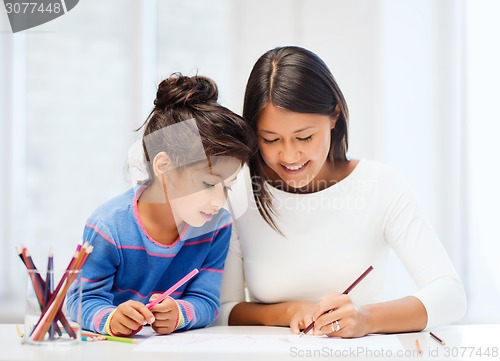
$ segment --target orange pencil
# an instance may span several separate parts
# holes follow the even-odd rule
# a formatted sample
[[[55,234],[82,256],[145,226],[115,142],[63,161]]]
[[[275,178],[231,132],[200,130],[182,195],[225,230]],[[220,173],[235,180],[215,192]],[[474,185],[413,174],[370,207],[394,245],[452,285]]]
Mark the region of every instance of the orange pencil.
[[[415,340],[416,348],[418,351],[419,355],[422,355],[422,349],[421,347],[418,339]]]

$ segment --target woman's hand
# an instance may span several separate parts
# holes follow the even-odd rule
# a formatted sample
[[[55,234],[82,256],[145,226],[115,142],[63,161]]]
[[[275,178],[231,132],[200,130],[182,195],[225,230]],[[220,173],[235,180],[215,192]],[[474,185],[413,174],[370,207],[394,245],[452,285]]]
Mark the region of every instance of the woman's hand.
[[[151,323],[155,321],[153,313],[142,303],[137,301],[129,300],[119,305],[111,316],[109,327],[113,335],[122,336],[129,336],[136,333],[147,323]]]
[[[170,297],[168,297],[150,309],[153,314],[155,319],[155,320],[151,325],[156,332],[160,334],[169,334],[173,332],[177,326],[179,319],[179,309],[175,300]],[[161,294],[155,294],[150,297],[149,302],[153,302]]]
[[[351,298],[347,295],[343,294],[333,294],[326,297],[322,298],[313,311],[312,317],[315,321],[314,334],[324,334],[331,337],[334,336],[345,338],[349,338],[362,337],[369,333],[369,324],[368,311],[352,302]]]
[[[288,302],[288,308],[287,313],[290,321],[289,323],[291,330],[293,334],[298,334],[312,322],[312,317],[315,307],[313,303],[302,301],[298,301],[294,302]]]

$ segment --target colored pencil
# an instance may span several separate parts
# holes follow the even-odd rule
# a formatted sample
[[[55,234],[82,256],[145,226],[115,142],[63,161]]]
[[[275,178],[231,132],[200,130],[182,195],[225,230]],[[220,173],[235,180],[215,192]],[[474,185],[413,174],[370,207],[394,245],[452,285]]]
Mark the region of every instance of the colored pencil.
[[[16,324],[16,331],[19,337],[22,338],[24,337],[24,333],[20,326]]]
[[[341,294],[347,294],[358,284],[373,270],[373,266],[369,266],[349,287]],[[301,336],[308,333],[314,326],[315,322],[313,321],[301,332],[300,336]],[[326,312],[323,314],[330,312],[331,312],[331,310]]]
[[[82,341],[92,342],[95,341],[104,341],[104,340],[116,342],[129,343],[135,343],[135,339],[134,339],[130,337],[122,337],[105,335],[89,333],[83,333],[82,331]]]
[[[434,340],[442,345],[445,345],[445,342],[440,338],[432,332],[430,332],[430,335]]]
[[[53,254],[51,250],[49,253],[47,265],[47,270],[45,282],[44,303],[45,304],[47,303],[52,293],[53,281]],[[50,340],[54,340],[54,336],[55,322],[53,322],[49,329],[49,338]]]
[[[30,337],[36,341],[42,341],[51,324],[60,312],[64,299],[69,288],[76,277],[77,273],[81,268],[91,252],[93,248],[86,243],[82,247],[80,251],[75,253],[67,269],[51,297],[45,306],[41,316],[34,328]],[[70,326],[68,333],[73,333],[72,337],[77,338]]]
[[[146,305],[149,310],[162,301],[184,284],[197,274],[199,271],[195,268],[185,276],[157,298],[152,302]]]
[[[119,342],[128,343],[135,343],[135,339],[128,337],[121,337],[104,335],[104,338],[109,341]]]
[[[420,345],[420,343],[418,339],[416,339],[415,342],[416,348],[420,356],[421,354],[422,356],[422,349]]]
[[[61,331],[57,325],[57,321],[60,322],[71,337],[76,339],[77,335],[62,312],[62,306],[68,290],[75,278],[77,273],[81,268],[91,252],[93,248],[87,243],[83,245],[79,244],[74,256],[69,264],[58,285],[55,290],[52,289],[54,285],[53,274],[53,255],[50,251],[47,267],[47,273],[46,280],[43,279],[40,273],[37,269],[30,254],[24,245],[21,250],[15,248],[18,255],[28,270],[35,294],[42,313],[38,321],[31,331],[30,337],[37,341],[42,341],[48,330],[50,339],[54,339],[54,331],[61,335]]]
[[[24,245],[19,253],[21,259],[25,265],[28,270],[30,279],[31,279],[38,303],[39,303],[40,309],[42,309],[44,305],[44,295],[45,283],[34,264],[30,255],[26,248]]]
[[[33,285],[33,289],[35,293],[40,309],[42,312],[48,299],[46,292],[48,287],[47,282],[43,280],[40,273],[34,264],[32,258],[27,250],[27,248],[23,246],[21,251],[16,248],[16,250],[20,258],[25,265],[28,270],[30,279],[31,279]],[[66,321],[64,316],[61,312],[58,316],[61,320],[61,322]],[[60,335],[62,334],[58,327],[55,325],[55,331]]]

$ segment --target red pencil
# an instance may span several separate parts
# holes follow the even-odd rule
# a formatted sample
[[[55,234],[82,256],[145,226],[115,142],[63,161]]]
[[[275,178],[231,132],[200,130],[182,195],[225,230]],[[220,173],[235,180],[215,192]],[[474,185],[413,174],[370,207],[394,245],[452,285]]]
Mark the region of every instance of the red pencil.
[[[23,246],[21,251],[18,253],[21,259],[27,268],[32,282],[37,299],[41,309],[43,308],[44,302],[44,296],[45,282],[38,271],[26,247]]]
[[[373,270],[373,266],[369,266],[349,287],[343,292],[343,294],[347,294],[358,284]],[[309,332],[314,326],[315,322],[313,321],[302,331],[300,336],[301,336]],[[324,313],[325,314],[331,311],[331,310]]]
[[[445,342],[440,338],[432,332],[430,332],[430,335],[434,340],[442,345],[445,345]]]

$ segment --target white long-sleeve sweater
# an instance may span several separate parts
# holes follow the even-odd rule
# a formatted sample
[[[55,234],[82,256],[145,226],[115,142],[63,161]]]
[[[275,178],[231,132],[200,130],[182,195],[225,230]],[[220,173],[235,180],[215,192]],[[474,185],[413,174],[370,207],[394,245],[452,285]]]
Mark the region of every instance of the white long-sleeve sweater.
[[[377,162],[362,159],[349,176],[332,186],[316,193],[306,194],[292,194],[270,187],[278,213],[278,225],[285,235],[285,238],[272,230],[259,214],[252,193],[248,168],[241,173],[230,195],[230,204],[236,217],[231,244],[225,267],[221,296],[221,306],[218,324],[226,324],[231,310],[237,303],[245,301],[245,285],[251,301],[261,303],[274,303],[295,300],[305,300],[317,302],[319,298],[333,292],[343,292],[370,264],[374,267],[373,271],[349,293],[355,303],[362,305],[387,300],[383,291],[388,289],[386,274],[390,250],[394,249],[418,287],[414,294],[424,305],[428,315],[427,328],[456,321],[463,317],[466,307],[466,298],[463,286],[443,246],[419,208],[411,190],[402,178],[387,167]]]

